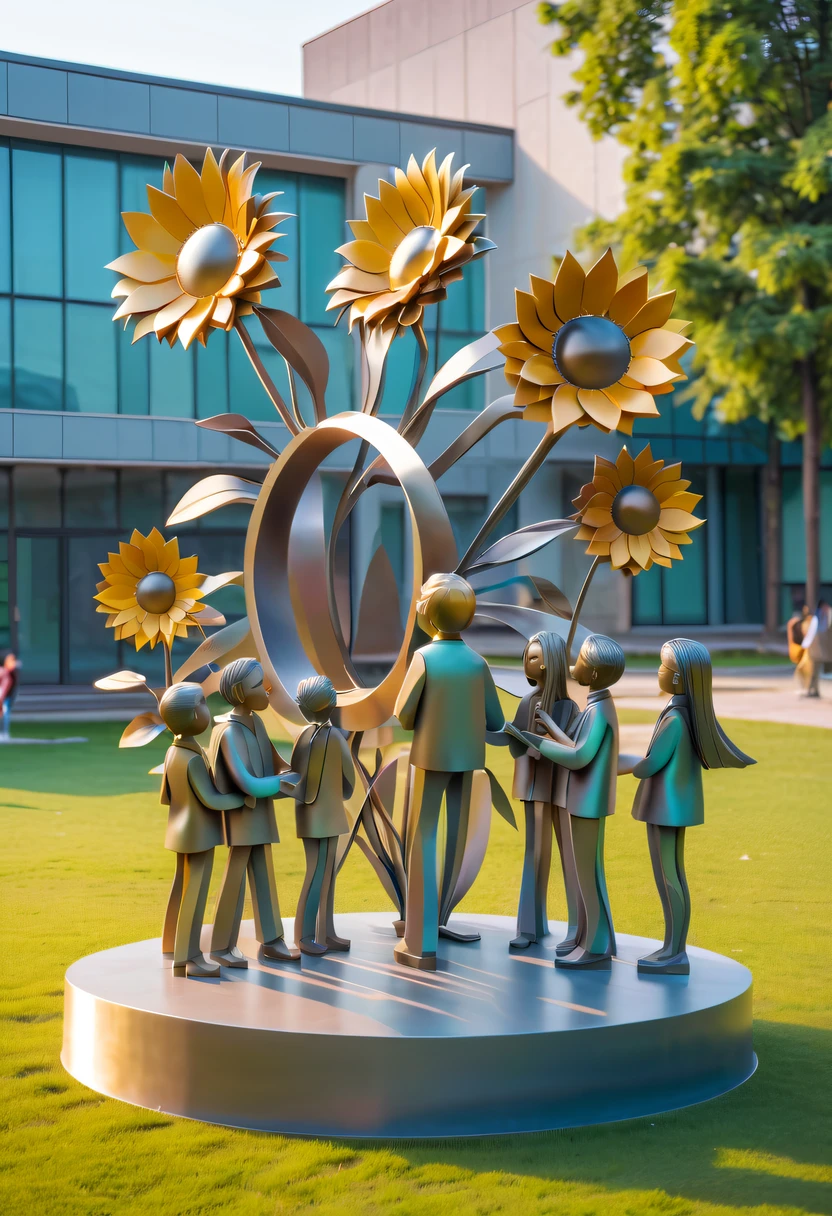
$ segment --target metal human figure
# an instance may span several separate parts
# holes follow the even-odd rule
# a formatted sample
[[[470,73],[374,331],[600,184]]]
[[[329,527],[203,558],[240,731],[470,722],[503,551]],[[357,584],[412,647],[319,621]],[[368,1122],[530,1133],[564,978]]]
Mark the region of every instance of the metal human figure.
[[[333,684],[326,676],[316,676],[300,682],[297,692],[297,702],[303,714],[312,724],[304,729],[295,743],[290,767],[299,777],[295,790],[297,836],[303,840],[306,859],[306,872],[295,915],[295,938],[302,954],[321,955],[330,950],[347,951],[350,941],[336,935],[333,917],[336,855],[338,836],[350,830],[343,802],[351,796],[355,781],[355,769],[345,737],[329,720],[338,700]]]
[[[575,949],[555,960],[556,967],[610,969],[615,942],[604,868],[605,818],[614,813],[618,764],[618,720],[609,687],[620,679],[626,665],[623,650],[614,640],[594,633],[585,639],[571,673],[577,684],[590,688],[586,708],[574,723],[570,737],[560,730],[550,716],[538,710],[537,717],[549,734],[549,739],[539,739],[526,731],[522,737],[543,756],[569,770],[566,786],[566,807],[569,817],[569,833],[563,847],[571,848],[579,889],[578,926]]]
[[[272,803],[275,796],[291,794],[286,763],[275,749],[257,712],[266,709],[269,702],[261,664],[253,658],[238,658],[221,672],[219,693],[233,708],[227,718],[214,726],[209,747],[210,764],[217,787],[225,793],[239,791],[255,799],[254,805],[224,813],[225,842],[229,845],[229,854],[217,903],[211,943],[211,957],[227,967],[247,968],[247,961],[237,945],[244,904],[246,876],[249,882],[260,958],[285,961],[300,958],[299,951],[286,945],[276,890],[271,845],[280,842]],[[281,789],[281,774],[287,783]]]
[[[221,967],[206,960],[200,949],[200,938],[213,863],[214,848],[223,843],[222,819],[218,812],[231,811],[243,805],[243,795],[238,792],[220,793],[211,778],[206,757],[196,737],[208,728],[212,719],[201,688],[198,684],[180,683],[167,688],[160,701],[160,715],[174,737],[165,757],[160,801],[169,808],[165,847],[176,853],[176,867],[164,921],[162,947],[164,953],[171,956],[174,976],[206,977],[219,976]]]
[[[510,737],[509,747],[515,761],[512,796],[523,802],[525,815],[525,848],[517,920],[517,936],[509,943],[514,949],[523,949],[548,934],[547,896],[552,850],[552,828],[558,845],[567,901],[568,927],[566,937],[557,950],[567,954],[575,947],[577,934],[578,894],[572,849],[564,846],[564,834],[570,835],[569,818],[565,808],[568,771],[540,755],[535,760],[524,743]],[[523,655],[524,672],[533,689],[519,703],[512,725],[518,730],[541,735],[544,728],[535,720],[538,709],[550,715],[559,728],[567,732],[580,711],[574,701],[567,695],[566,684],[568,669],[565,643],[558,634],[549,631],[536,634],[528,642]]]
[[[690,968],[685,948],[690,918],[690,897],[684,867],[685,828],[704,823],[702,768],[742,768],[755,763],[728,739],[715,717],[712,694],[712,670],[709,652],[702,643],[686,639],[674,639],[662,646],[658,680],[660,689],[671,697],[657,720],[647,753],[632,771],[640,781],[632,809],[633,818],[646,823],[651,861],[666,924],[663,947],[638,961],[639,972],[687,974]]]
[[[450,905],[464,855],[473,772],[485,767],[485,731],[502,731],[504,720],[499,698],[486,662],[463,642],[461,634],[472,622],[476,607],[476,596],[468,581],[455,574],[435,574],[423,585],[417,611],[433,640],[414,653],[394,711],[404,729],[414,731],[411,751],[412,783],[407,828],[407,890],[404,938],[394,947],[397,962],[422,970],[435,970],[440,916],[440,894],[437,882],[437,830],[443,796],[447,807],[447,859],[443,871],[443,905]],[[445,936],[458,936],[446,928]]]

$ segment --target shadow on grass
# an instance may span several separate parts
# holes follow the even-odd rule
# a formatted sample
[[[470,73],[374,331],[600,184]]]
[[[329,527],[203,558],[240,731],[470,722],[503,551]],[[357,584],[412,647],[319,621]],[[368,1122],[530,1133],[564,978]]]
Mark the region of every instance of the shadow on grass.
[[[832,1216],[832,1139],[829,1134],[832,1061],[832,1034],[827,1031],[780,1023],[756,1022],[755,1045],[759,1060],[759,1070],[749,1082],[722,1098],[678,1112],[612,1125],[537,1135],[413,1143],[399,1150],[413,1166],[440,1164],[478,1172],[497,1172],[534,1177],[553,1184],[582,1183],[611,1190],[659,1191],[678,1199],[748,1207],[760,1205]]]

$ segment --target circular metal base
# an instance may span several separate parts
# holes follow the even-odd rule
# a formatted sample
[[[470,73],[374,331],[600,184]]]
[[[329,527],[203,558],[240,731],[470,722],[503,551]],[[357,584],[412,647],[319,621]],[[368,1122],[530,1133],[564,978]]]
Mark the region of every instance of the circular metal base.
[[[248,970],[223,969],[221,980],[174,978],[155,938],[82,958],[67,970],[63,1065],[77,1080],[100,1092],[140,1106],[217,1124],[301,1135],[383,1138],[445,1137],[544,1130],[615,1121],[666,1111],[715,1097],[746,1081],[757,1065],[752,1046],[751,973],[736,961],[690,947],[691,975],[641,975],[636,960],[658,946],[651,940],[620,935],[611,971],[556,971],[554,950],[566,927],[552,924],[552,935],[522,951],[508,950],[515,923],[504,916],[455,917],[454,928],[479,931],[482,940],[470,944],[440,939],[437,972],[412,971],[392,961],[396,938],[392,912],[337,916],[337,932],[352,941],[351,951],[284,963],[258,963],[251,922],[245,923],[239,944],[250,960]]]

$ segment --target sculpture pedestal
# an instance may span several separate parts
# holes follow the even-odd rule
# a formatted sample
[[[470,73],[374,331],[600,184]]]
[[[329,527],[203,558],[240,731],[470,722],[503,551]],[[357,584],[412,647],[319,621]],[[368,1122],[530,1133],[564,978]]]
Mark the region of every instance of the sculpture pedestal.
[[[248,971],[223,970],[221,980],[175,979],[156,939],[126,945],[80,959],[67,971],[62,1062],[73,1077],[101,1093],[148,1108],[217,1124],[300,1135],[411,1138],[535,1131],[608,1122],[666,1111],[715,1097],[746,1081],[757,1065],[752,1046],[751,972],[731,959],[690,947],[690,976],[642,976],[635,963],[658,943],[618,934],[619,956],[608,973],[555,971],[553,950],[565,927],[554,923],[551,937],[521,953],[508,950],[515,923],[505,916],[455,916],[456,928],[475,927],[483,936],[475,945],[440,940],[437,972],[414,972],[393,963],[393,912],[340,915],[336,918],[338,933],[353,940],[351,951],[293,963],[250,963]],[[251,922],[245,923],[239,944],[251,960],[257,954]]]

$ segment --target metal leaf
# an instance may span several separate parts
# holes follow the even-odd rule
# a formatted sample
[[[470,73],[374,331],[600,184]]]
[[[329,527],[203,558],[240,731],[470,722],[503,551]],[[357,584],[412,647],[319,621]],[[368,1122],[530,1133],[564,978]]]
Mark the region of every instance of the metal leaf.
[[[144,713],[135,717],[124,730],[119,742],[119,748],[135,748],[144,746],[153,741],[156,737],[167,729],[160,716],[156,713]]]
[[[229,572],[212,576],[207,576],[203,582],[200,588],[203,597],[209,596],[221,589],[228,586],[235,585],[242,586],[244,582],[244,572],[240,571],[236,572]]]
[[[517,826],[515,815],[510,801],[498,779],[490,769],[486,769],[490,784],[492,805],[499,815],[503,818],[516,830]]]
[[[207,419],[197,420],[196,425],[205,429],[220,432],[256,448],[275,459],[280,454],[260,433],[245,416],[235,413],[218,415]]]
[[[326,418],[325,394],[329,375],[329,362],[326,349],[318,335],[297,318],[287,312],[255,306],[254,311],[260,321],[266,336],[271,344],[306,384],[312,399],[316,423]]]
[[[164,771],[164,761],[148,771],[148,775],[163,775]]]
[[[206,605],[197,612],[192,612],[190,615],[192,620],[203,627],[216,627],[223,626],[227,623],[225,617],[222,613],[208,605]]]
[[[512,629],[527,640],[539,632],[554,632],[566,642],[569,631],[569,623],[552,614],[535,609],[525,608],[518,605],[480,601],[477,606],[475,620],[482,621],[486,620],[497,621]],[[579,647],[591,632],[578,623],[575,634],[575,643]],[[577,651],[573,648],[573,655]]]
[[[479,873],[486,853],[491,823],[491,800],[486,772],[477,769],[472,776],[468,815],[468,826],[461,865],[455,886],[440,911],[440,922],[445,923],[453,910],[470,890]]]
[[[219,630],[200,644],[177,670],[174,675],[175,682],[180,682],[204,665],[215,663],[226,664],[237,658],[256,654],[247,617],[243,618]]]
[[[127,670],[122,670],[95,681],[94,686],[105,691],[130,691],[147,687],[145,675]]]
[[[539,597],[555,615],[567,620],[571,619],[573,610],[569,600],[561,590],[549,580],[535,575],[527,576],[536,590]]]
[[[453,388],[476,376],[503,365],[505,358],[498,350],[500,339],[493,333],[489,333],[467,345],[450,357],[434,376],[420,406],[420,411],[435,401]]]
[[[506,563],[520,560],[531,555],[564,533],[575,530],[579,525],[573,520],[565,519],[545,521],[520,529],[501,538],[477,556],[469,566],[462,565],[458,568],[457,573],[468,575]]]
[[[201,517],[224,506],[240,503],[246,503],[253,505],[260,493],[261,485],[229,474],[220,474],[205,478],[189,489],[178,503],[167,520],[167,525],[172,526]]]
[[[522,667],[509,667],[491,666],[492,677],[497,688],[521,700],[530,690],[530,684],[524,672]]]

